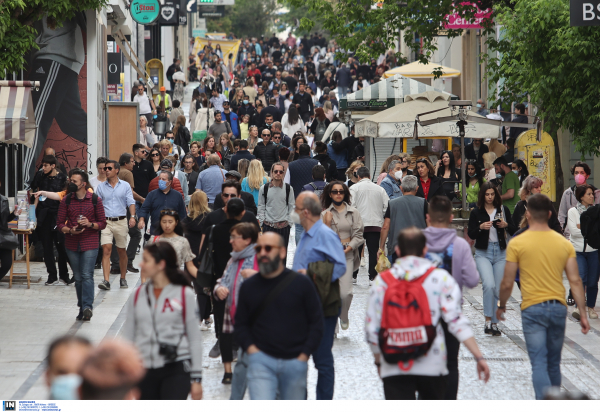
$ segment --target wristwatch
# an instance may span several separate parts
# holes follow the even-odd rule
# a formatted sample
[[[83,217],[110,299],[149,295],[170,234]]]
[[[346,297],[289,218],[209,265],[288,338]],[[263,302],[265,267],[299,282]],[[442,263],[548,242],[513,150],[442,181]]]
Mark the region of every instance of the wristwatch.
[[[191,383],[200,383],[202,382],[202,378],[191,378]]]

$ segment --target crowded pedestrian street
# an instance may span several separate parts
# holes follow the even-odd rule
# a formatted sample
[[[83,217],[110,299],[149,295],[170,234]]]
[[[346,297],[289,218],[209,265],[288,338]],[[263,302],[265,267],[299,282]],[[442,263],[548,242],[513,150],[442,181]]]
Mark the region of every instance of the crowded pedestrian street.
[[[97,308],[93,325],[72,321],[74,302],[68,298],[73,292],[72,288],[46,288],[41,283],[29,289],[18,288],[8,291],[6,282],[1,282],[0,291],[5,298],[0,302],[0,311],[14,311],[14,316],[0,318],[0,329],[10,333],[3,333],[0,340],[0,399],[47,399],[49,390],[44,377],[48,344],[58,335],[72,333],[86,337],[97,343],[108,337],[119,337],[125,318],[124,305],[134,289],[121,290],[110,294],[100,290],[96,292]],[[525,346],[519,312],[520,295],[516,287],[511,297],[506,320],[501,323],[502,337],[496,338],[483,334],[482,293],[481,285],[465,293],[463,309],[473,327],[478,344],[489,363],[492,372],[490,381],[485,384],[477,379],[473,357],[463,348],[459,355],[460,382],[458,400],[527,400],[535,398],[530,378],[531,368]],[[335,400],[375,400],[384,399],[381,383],[373,364],[372,355],[364,339],[364,318],[369,288],[366,268],[362,267],[359,272],[350,319],[350,329],[340,332],[334,342],[333,351],[336,369]],[[575,319],[568,317],[566,335],[562,354],[561,369],[563,376],[562,391],[583,392],[595,400],[600,397],[600,320],[591,321],[592,329],[588,336],[581,335]],[[213,359],[205,356],[203,385],[207,400],[227,400],[230,395],[230,387],[221,384],[222,366],[220,359]],[[215,341],[214,330],[202,331],[204,352],[208,353]],[[318,374],[313,365],[309,365],[308,388],[315,388]],[[294,255],[293,240],[287,257],[289,267]],[[48,312],[52,312],[52,321],[48,322],[41,315]],[[139,276],[131,276],[131,283],[139,286]],[[38,263],[33,272],[39,275],[44,269]],[[308,390],[308,399],[315,399],[314,389]],[[101,271],[95,270],[95,280],[102,280]]]

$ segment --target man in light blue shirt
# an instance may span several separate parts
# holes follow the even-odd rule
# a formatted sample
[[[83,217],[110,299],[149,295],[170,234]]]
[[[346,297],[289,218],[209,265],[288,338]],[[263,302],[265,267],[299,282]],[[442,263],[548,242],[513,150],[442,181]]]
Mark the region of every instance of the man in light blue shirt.
[[[220,167],[220,160],[218,154],[211,154],[207,161],[208,168],[200,173],[196,185],[196,189],[205,192],[208,198],[209,207],[213,208],[215,197],[221,193],[221,187],[225,180],[225,172]]]
[[[104,167],[107,179],[98,185],[96,193],[101,199],[105,210],[105,214],[107,222],[106,228],[101,231],[101,236],[100,241],[103,251],[102,263],[104,279],[98,286],[101,290],[110,290],[110,284],[109,280],[110,270],[110,259],[112,248],[113,236],[119,257],[119,265],[121,274],[120,283],[120,288],[127,288],[128,286],[125,278],[127,270],[128,260],[126,252],[127,238],[129,231],[136,223],[135,201],[133,197],[133,192],[129,183],[119,179],[118,174],[120,170],[120,166],[119,162],[113,160],[109,160]],[[130,215],[129,223],[126,219],[127,209],[129,209]]]
[[[219,110],[217,111],[222,112],[224,111],[223,104],[228,99],[222,94],[220,94],[216,87],[212,91],[212,97],[210,98],[210,102],[211,102],[215,110]],[[217,138],[216,135],[215,138]]]
[[[323,223],[320,219],[322,208],[321,203],[315,193],[306,191],[297,196],[295,209],[291,217],[295,224],[301,224],[305,230],[297,247],[292,270],[305,274],[310,263],[321,261],[328,261],[334,264],[332,279],[332,288],[339,288],[338,279],[344,275],[346,270],[346,261],[343,247],[337,234]],[[332,350],[335,331],[339,314],[339,305],[336,314],[328,314],[329,305],[324,312],[324,332],[318,349],[312,354],[315,366],[318,370],[318,380],[316,394],[318,400],[329,400],[333,399],[334,383],[334,366]]]

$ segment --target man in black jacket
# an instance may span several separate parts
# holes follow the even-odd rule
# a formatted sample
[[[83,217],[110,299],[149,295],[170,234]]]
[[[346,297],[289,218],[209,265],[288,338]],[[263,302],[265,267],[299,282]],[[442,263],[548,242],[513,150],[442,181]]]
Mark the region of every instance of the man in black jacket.
[[[250,161],[257,158],[248,151],[248,140],[239,140],[239,149],[236,154],[232,156],[230,166],[230,170],[238,171],[238,162],[243,159],[246,159]]]
[[[262,110],[259,116],[259,124],[263,124],[267,116],[271,115],[273,119],[271,122],[276,121],[281,121],[282,114],[276,106],[276,99],[272,97],[269,101],[269,105]]]
[[[331,145],[335,152],[339,153],[346,149],[347,153],[348,159],[348,164],[350,164],[357,159],[354,156],[354,150],[356,146],[360,145],[360,139],[354,136],[353,132],[352,134],[347,137],[340,142],[332,142]],[[353,128],[352,132],[355,130]],[[364,148],[363,153],[364,155]]]
[[[472,143],[471,143],[465,147],[465,158],[468,162],[468,160],[472,160],[476,162],[482,168],[484,168],[483,155],[489,152],[488,146],[483,143],[483,139],[473,139]]]
[[[306,123],[309,121],[310,117],[314,115],[314,107],[313,102],[311,97],[305,90],[306,86],[304,82],[301,82],[299,86],[299,92],[294,96],[292,100],[292,104],[295,104],[304,123]]]
[[[315,151],[317,154],[312,158],[319,162],[325,169],[326,173],[326,178],[327,182],[332,182],[330,181],[336,180],[337,174],[337,166],[335,161],[328,156],[327,149],[327,145],[323,142],[315,142]]]
[[[271,131],[267,128],[262,130],[261,136],[263,141],[258,143],[254,150],[253,154],[257,159],[261,160],[265,172],[270,173],[271,167],[275,162],[279,161],[278,147],[271,142]]]
[[[241,191],[240,193],[240,197],[244,203],[245,207],[245,210],[257,215],[257,206],[252,193]],[[242,179],[240,173],[234,170],[230,170],[225,174],[226,180],[233,180],[239,183]],[[223,200],[222,194],[220,194],[215,197],[214,206],[215,210],[221,208],[225,206],[225,202]]]
[[[515,106],[515,113],[518,115],[511,122],[518,123],[523,123],[528,124],[528,118],[525,114],[525,104],[520,103]],[[528,130],[529,129],[516,127],[512,126],[514,127],[510,127],[509,138],[516,140],[520,134]]]

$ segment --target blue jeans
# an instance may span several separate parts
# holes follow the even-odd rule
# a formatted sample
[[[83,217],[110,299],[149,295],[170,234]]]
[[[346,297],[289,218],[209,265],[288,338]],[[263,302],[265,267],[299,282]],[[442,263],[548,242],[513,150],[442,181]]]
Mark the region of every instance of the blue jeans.
[[[536,399],[543,399],[545,390],[551,386],[559,387],[561,383],[561,373],[560,369],[561,353],[564,339],[567,310],[566,306],[556,301],[547,301],[529,307],[522,311],[522,325],[528,353],[532,367],[532,378]]]
[[[307,379],[308,363],[295,359],[277,359],[261,351],[248,356],[248,364],[247,379],[251,400],[273,400],[277,399],[286,400],[305,400],[307,395]]]
[[[598,251],[591,252],[576,252],[576,258],[579,269],[579,273],[586,293],[586,303],[587,307],[593,308],[595,307],[598,293],[598,285],[600,273],[599,272],[599,258]]]
[[[95,293],[93,276],[95,263],[98,249],[94,249],[86,251],[72,251],[67,249],[66,252],[69,259],[69,262],[74,273],[76,295],[77,293],[78,306],[80,309],[80,313],[86,308],[93,309],[94,291]]]
[[[489,242],[487,250],[476,249],[475,256],[476,266],[482,280],[483,292],[483,298],[484,316],[492,318],[492,323],[497,323],[496,312],[499,295],[500,285],[503,278],[506,259],[506,250],[501,250],[498,242]]]
[[[334,360],[332,350],[336,325],[338,320],[338,316],[329,316],[324,318],[324,328],[323,335],[318,348],[312,355],[315,367],[318,371],[318,378],[316,390],[316,400],[332,400],[334,392]]]
[[[238,351],[238,361],[235,366],[233,373],[232,384],[232,388],[230,398],[230,400],[243,400],[247,387],[247,377],[248,361],[248,357],[247,353],[240,348]]]
[[[295,234],[296,248],[297,248],[300,241],[303,233],[304,233],[304,228],[299,224],[295,224]],[[287,244],[286,247],[288,247]]]
[[[349,87],[339,86],[338,87],[338,98],[345,98],[347,94],[348,88]]]

